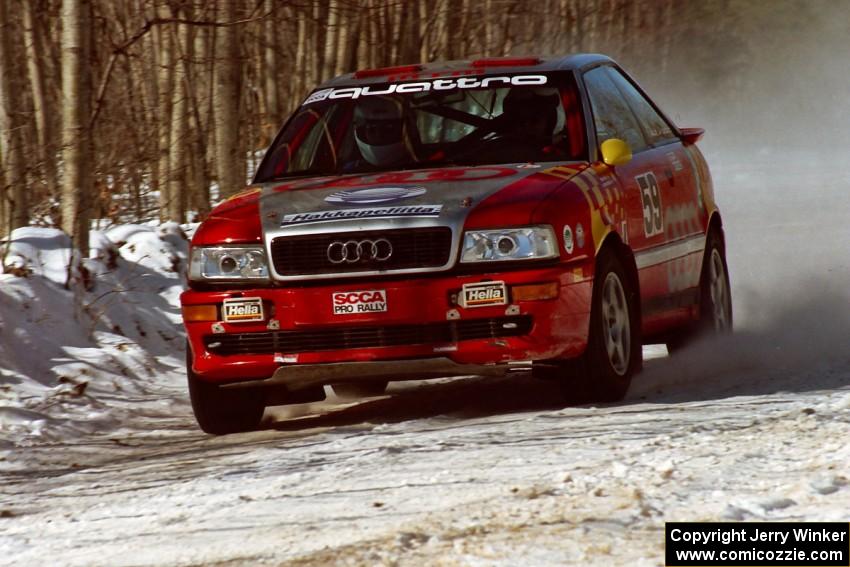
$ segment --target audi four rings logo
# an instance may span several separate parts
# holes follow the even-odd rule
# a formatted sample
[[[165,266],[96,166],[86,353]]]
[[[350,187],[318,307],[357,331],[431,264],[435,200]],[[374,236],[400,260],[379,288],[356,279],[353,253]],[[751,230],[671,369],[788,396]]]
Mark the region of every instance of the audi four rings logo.
[[[374,261],[381,262],[386,261],[392,256],[393,250],[392,244],[385,238],[380,238],[375,240],[363,240],[357,241],[353,240],[332,242],[327,249],[327,257],[330,262],[334,264],[366,262]]]

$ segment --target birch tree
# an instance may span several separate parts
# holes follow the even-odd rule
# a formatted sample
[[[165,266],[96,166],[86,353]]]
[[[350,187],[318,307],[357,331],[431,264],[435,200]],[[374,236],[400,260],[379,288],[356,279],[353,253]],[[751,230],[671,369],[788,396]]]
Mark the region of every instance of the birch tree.
[[[62,131],[62,157],[64,168],[62,183],[62,229],[70,235],[75,246],[85,257],[88,252],[89,206],[93,189],[91,172],[92,154],[91,138],[89,134],[91,75],[88,34],[89,29],[90,0],[62,0],[62,30],[61,41],[63,126]]]
[[[188,25],[175,23],[171,29],[171,43],[177,62],[173,66],[170,134],[169,135],[167,199],[165,210],[167,218],[172,221],[185,222],[187,173],[188,159],[188,125],[189,109],[185,65],[189,43],[188,38]],[[178,18],[181,14],[176,9],[173,14]]]

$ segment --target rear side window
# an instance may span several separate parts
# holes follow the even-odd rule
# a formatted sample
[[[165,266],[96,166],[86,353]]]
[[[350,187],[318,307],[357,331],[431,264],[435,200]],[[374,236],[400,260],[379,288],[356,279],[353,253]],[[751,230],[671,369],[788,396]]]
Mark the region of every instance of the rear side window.
[[[626,102],[622,94],[609,75],[606,67],[597,67],[584,74],[584,80],[593,111],[597,140],[600,144],[609,138],[618,138],[627,142],[633,153],[646,149],[648,145],[633,113]]]
[[[637,118],[649,143],[653,145],[661,145],[678,139],[669,125],[661,116],[650,103],[620,71],[614,68],[608,69],[611,78],[624,96]]]

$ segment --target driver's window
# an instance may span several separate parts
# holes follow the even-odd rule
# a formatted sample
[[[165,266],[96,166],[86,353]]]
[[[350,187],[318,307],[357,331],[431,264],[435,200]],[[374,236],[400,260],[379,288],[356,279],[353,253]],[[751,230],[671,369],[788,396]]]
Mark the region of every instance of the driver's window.
[[[613,81],[618,87],[637,117],[652,145],[660,145],[678,140],[671,128],[649,102],[618,70],[611,68],[610,75]]]
[[[584,80],[593,111],[598,144],[610,138],[620,138],[628,143],[634,154],[648,147],[635,117],[622,95],[606,72],[606,67],[597,67],[584,74]]]

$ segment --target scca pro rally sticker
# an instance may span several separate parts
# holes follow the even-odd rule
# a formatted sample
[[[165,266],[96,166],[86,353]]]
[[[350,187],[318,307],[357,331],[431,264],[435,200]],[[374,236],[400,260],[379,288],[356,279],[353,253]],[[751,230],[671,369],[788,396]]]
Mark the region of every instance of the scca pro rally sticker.
[[[239,322],[262,321],[264,320],[263,306],[261,298],[237,298],[233,299],[225,299],[223,303],[223,318],[225,322]]]
[[[507,303],[507,294],[505,282],[501,281],[495,282],[486,282],[467,284],[463,285],[460,298],[461,306],[465,308],[480,307],[494,305],[503,305]]]
[[[364,291],[336,292],[332,293],[332,307],[334,315],[340,315],[387,312],[387,296],[385,290],[366,290]]]

